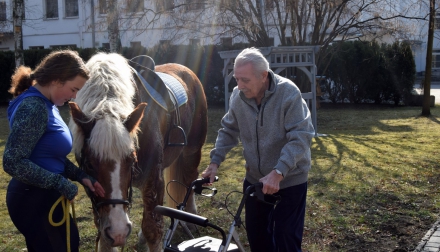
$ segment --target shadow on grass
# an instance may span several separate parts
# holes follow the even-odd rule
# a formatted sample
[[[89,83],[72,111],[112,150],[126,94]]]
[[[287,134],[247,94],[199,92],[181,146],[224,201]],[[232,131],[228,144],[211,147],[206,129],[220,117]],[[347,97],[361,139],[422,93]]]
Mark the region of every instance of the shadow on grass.
[[[420,132],[424,129],[415,129],[411,126],[393,127],[384,123],[380,123],[384,129],[396,129],[379,134],[366,128],[356,134],[352,132],[338,132],[314,139],[312,147],[312,168],[309,179],[309,191],[307,215],[309,228],[305,235],[306,244],[317,238],[327,242],[326,247],[331,251],[413,251],[425,233],[435,221],[440,208],[436,202],[440,192],[436,185],[440,179],[440,164],[438,156],[440,145],[434,141],[429,142],[430,132]]]
[[[312,145],[312,168],[309,178],[309,191],[306,214],[306,227],[304,237],[304,246],[306,251],[412,251],[438,216],[440,204],[436,202],[440,195],[438,184],[440,180],[440,136],[439,119],[440,108],[432,108],[433,115],[426,120],[420,116],[421,108],[415,107],[402,107],[351,105],[344,105],[338,106],[323,106],[318,112],[318,132],[328,136],[314,138]],[[241,188],[240,182],[244,175],[242,149],[240,145],[230,152],[220,171],[233,178],[234,187]],[[208,125],[208,135],[203,153],[205,159],[209,155],[209,150],[215,141],[221,118],[224,114],[224,107],[209,110]],[[0,148],[4,148],[8,133],[1,133],[4,129],[8,129],[5,111],[7,107],[0,107]],[[68,109],[62,107],[60,110],[66,121],[69,115]],[[80,221],[92,222],[85,218]],[[219,200],[223,202],[223,197],[218,196]],[[219,187],[221,193],[226,190]]]

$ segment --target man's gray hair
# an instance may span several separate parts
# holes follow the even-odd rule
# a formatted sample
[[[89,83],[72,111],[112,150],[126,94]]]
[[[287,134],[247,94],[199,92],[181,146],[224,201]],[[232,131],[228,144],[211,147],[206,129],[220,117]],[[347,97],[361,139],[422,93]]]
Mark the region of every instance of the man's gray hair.
[[[250,47],[252,48],[247,48],[240,52],[236,58],[234,64],[234,69],[241,66],[245,65],[249,63],[252,64],[254,70],[256,75],[257,75],[266,71],[269,71],[269,63],[262,53],[261,54],[260,50],[254,47]]]

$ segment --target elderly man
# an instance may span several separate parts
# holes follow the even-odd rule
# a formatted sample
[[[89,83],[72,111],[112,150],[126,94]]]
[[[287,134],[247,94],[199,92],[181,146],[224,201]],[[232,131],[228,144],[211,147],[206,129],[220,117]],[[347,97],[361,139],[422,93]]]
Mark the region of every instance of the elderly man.
[[[291,81],[273,73],[269,68],[269,63],[257,48],[246,48],[236,58],[234,64],[234,76],[238,85],[234,89],[230,99],[229,110],[222,119],[215,146],[210,155],[212,161],[202,174],[202,177],[210,177],[212,183],[220,165],[225,159],[227,153],[241,140],[243,147],[243,153],[245,160],[246,175],[243,184],[243,191],[251,184],[263,182],[263,193],[281,196],[281,200],[275,205],[266,204],[258,201],[252,197],[248,198],[245,207],[245,220],[248,239],[251,251],[256,252],[283,251],[288,252],[301,251],[306,202],[308,172],[311,167],[311,152],[310,147],[314,132],[310,112],[297,86]]]

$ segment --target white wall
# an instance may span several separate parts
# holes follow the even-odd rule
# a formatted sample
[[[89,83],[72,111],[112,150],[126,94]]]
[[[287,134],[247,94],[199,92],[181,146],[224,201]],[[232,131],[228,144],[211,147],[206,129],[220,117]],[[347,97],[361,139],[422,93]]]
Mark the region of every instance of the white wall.
[[[58,0],[58,11],[59,17],[56,19],[43,19],[44,11],[43,4],[46,0],[26,0],[26,20],[23,26],[23,43],[24,49],[35,46],[43,46],[47,48],[54,45],[70,45],[74,44],[78,47],[85,48],[93,47],[92,42],[92,28],[90,1],[78,0],[79,6],[79,13],[78,17],[68,18],[64,17],[64,0]],[[141,42],[142,46],[149,48],[157,44],[162,40],[167,40],[172,38],[172,42],[176,44],[189,44],[189,38],[200,38],[201,44],[211,44],[220,42],[219,37],[205,37],[203,32],[181,30],[176,36],[173,31],[174,24],[172,19],[166,15],[162,15],[159,20],[154,26],[149,26],[146,33],[145,28],[142,24],[137,26],[128,22],[126,16],[122,13],[125,18],[121,23],[121,42],[123,47],[130,47],[130,42],[137,41]],[[413,47],[417,72],[424,71],[426,58],[427,24],[425,21],[418,21],[412,29],[412,36],[405,39],[422,42],[418,46]],[[103,43],[108,43],[106,25],[106,17],[95,13],[95,22],[96,26],[95,37],[95,41],[96,47],[101,47]],[[6,39],[1,39],[0,49],[14,49],[14,43],[13,38]],[[419,12],[422,16],[425,9],[423,3],[418,2],[418,4],[408,10]],[[145,7],[155,9],[154,0],[144,0]],[[275,38],[275,46],[280,45],[279,41],[275,28],[270,36]],[[208,11],[206,15],[199,18],[209,21],[213,14]],[[219,27],[200,27],[200,31],[206,30],[206,31],[219,29]],[[435,38],[434,45],[434,49],[440,49],[440,40]],[[405,8],[401,3],[417,2],[416,0],[406,0],[401,2],[400,9]],[[6,0],[8,10],[13,0]],[[234,43],[241,42],[239,38],[234,38]],[[406,38],[394,37],[395,40],[402,40]],[[98,5],[98,0],[94,0],[96,8]],[[150,14],[147,18],[153,18]],[[12,30],[12,26],[8,29]]]

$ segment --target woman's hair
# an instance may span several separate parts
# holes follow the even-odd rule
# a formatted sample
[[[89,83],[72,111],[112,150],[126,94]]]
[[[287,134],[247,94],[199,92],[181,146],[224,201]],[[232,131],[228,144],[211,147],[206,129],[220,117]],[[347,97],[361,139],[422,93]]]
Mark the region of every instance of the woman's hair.
[[[19,95],[36,83],[42,86],[48,85],[53,81],[59,81],[64,84],[66,81],[71,80],[78,76],[88,79],[89,77],[89,71],[81,57],[80,57],[76,51],[66,50],[52,52],[43,59],[35,69],[33,73],[31,68],[25,66],[21,66],[16,69],[12,77],[11,86],[9,92],[15,97]]]
[[[241,66],[251,63],[255,72],[255,75],[258,75],[263,72],[268,71],[269,71],[269,64],[267,60],[263,55],[257,48],[253,47],[249,48],[247,48],[243,50],[243,51],[239,53],[234,62],[234,69]]]

